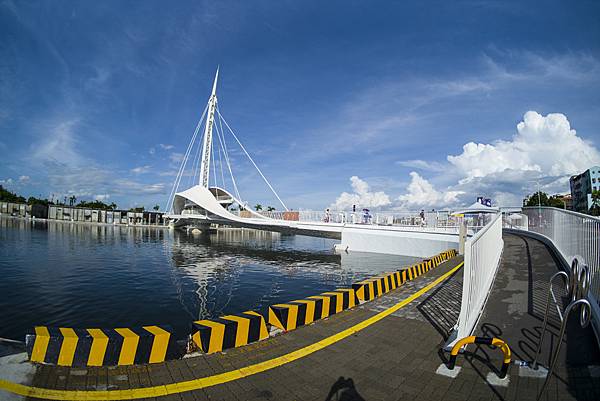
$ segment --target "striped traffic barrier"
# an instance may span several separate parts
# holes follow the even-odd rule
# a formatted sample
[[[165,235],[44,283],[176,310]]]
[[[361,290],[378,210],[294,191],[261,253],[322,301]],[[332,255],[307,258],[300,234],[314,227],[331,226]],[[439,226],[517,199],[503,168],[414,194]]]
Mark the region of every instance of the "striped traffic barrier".
[[[264,317],[258,313],[253,311],[247,311],[240,314],[223,316],[218,318],[209,320],[207,319],[193,322],[192,341],[199,349],[208,354],[222,351],[226,349],[243,346],[250,343],[266,339],[269,335]]]
[[[456,250],[451,249],[417,263],[394,272],[388,273],[375,277],[366,279],[352,285],[358,299],[362,302],[370,301],[398,287],[407,281],[412,280],[427,272],[447,260],[456,255]]]
[[[268,313],[268,320],[269,324],[285,331],[293,330],[299,327],[327,317],[346,309],[353,308],[357,303],[355,291],[352,289],[337,289],[337,290],[326,292],[316,296],[312,296],[302,300],[298,300],[280,304],[270,305]]]
[[[407,281],[406,274],[402,275],[401,271],[394,271],[396,272],[385,273],[379,276],[367,279],[352,285],[358,299],[363,302],[371,300],[397,288],[405,282]]]
[[[502,350],[504,357],[503,364],[499,373],[498,372],[498,377],[502,379],[506,377],[507,372],[511,362],[511,352],[510,348],[506,342],[499,338],[495,338],[470,336],[459,340],[452,348],[448,365],[448,370],[453,370],[455,366],[456,360],[460,350],[465,346],[469,344],[483,344],[498,347]]]
[[[130,365],[137,364],[156,363],[178,358],[182,356],[173,337],[171,328],[167,326],[148,326],[133,328],[100,329],[96,328],[88,329],[61,328],[41,326],[36,326],[33,333],[26,334],[26,348],[31,362],[62,366],[81,367]]]

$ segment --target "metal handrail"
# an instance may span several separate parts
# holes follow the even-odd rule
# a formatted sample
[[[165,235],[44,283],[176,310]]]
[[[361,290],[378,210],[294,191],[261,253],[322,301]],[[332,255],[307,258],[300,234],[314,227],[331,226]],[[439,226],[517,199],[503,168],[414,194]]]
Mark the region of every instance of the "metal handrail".
[[[569,276],[565,272],[561,271],[556,273],[550,278],[549,283],[549,288],[544,317],[541,335],[532,365],[533,370],[538,368],[538,360],[544,340],[544,335],[546,331],[549,312],[550,302],[550,298],[552,297],[556,306],[558,314],[562,323],[563,319],[563,316],[559,308],[557,300],[553,290],[553,282],[556,277],[562,277],[565,288],[569,295],[571,286]]]
[[[553,275],[550,281],[550,285],[543,326],[538,346],[532,366],[533,370],[538,368],[538,360],[547,327],[550,298],[552,296],[556,305],[561,323],[560,331],[556,348],[552,354],[548,372],[546,378],[536,400],[540,399],[552,375],[557,362],[570,312],[578,305],[582,305],[580,315],[580,324],[581,328],[587,327],[591,319],[591,305],[587,299],[590,287],[590,276],[588,266],[581,264],[575,257],[571,265],[570,273],[568,276],[563,272],[559,272]],[[565,308],[564,315],[560,313],[560,309],[552,288],[552,281],[560,275],[565,280],[565,284],[568,296],[571,300],[567,307]]]

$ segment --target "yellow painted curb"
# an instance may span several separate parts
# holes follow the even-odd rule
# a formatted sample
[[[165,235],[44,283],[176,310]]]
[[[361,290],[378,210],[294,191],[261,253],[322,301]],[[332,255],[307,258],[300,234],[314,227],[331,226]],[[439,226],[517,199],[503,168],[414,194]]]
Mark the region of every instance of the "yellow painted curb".
[[[98,401],[121,400],[128,400],[152,397],[157,397],[200,389],[236,380],[278,367],[302,358],[327,347],[379,321],[407,305],[433,288],[460,268],[464,264],[461,263],[425,287],[391,307],[345,330],[310,345],[284,355],[262,362],[238,369],[214,375],[171,384],[150,387],[120,390],[98,391],[58,390],[35,387],[14,383],[0,379],[0,389],[26,397],[55,400],[94,400]]]

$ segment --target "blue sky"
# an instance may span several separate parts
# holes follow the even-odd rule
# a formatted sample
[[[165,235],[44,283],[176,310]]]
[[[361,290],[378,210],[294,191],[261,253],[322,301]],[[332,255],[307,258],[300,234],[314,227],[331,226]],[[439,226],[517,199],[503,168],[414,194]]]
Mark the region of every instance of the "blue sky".
[[[379,208],[439,208],[472,203],[476,195],[487,196],[504,205],[519,203],[523,195],[534,190],[537,180],[547,192],[568,192],[568,176],[600,162],[600,27],[598,2],[499,2],[495,1],[419,2],[201,2],[104,1],[100,2],[0,1],[0,184],[26,195],[74,194],[80,199],[115,201],[120,207],[164,205],[183,154],[209,96],[216,65],[222,66],[218,92],[220,110],[290,208],[349,207],[352,203]],[[243,200],[281,207],[239,151],[232,149],[232,162]]]

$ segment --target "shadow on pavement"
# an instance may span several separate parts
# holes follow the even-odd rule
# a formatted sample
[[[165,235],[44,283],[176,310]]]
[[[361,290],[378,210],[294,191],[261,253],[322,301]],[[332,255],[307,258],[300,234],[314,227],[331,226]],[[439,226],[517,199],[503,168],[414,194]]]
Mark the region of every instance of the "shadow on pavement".
[[[358,392],[351,378],[346,379],[342,376],[333,384],[327,397],[325,401],[366,401]]]

